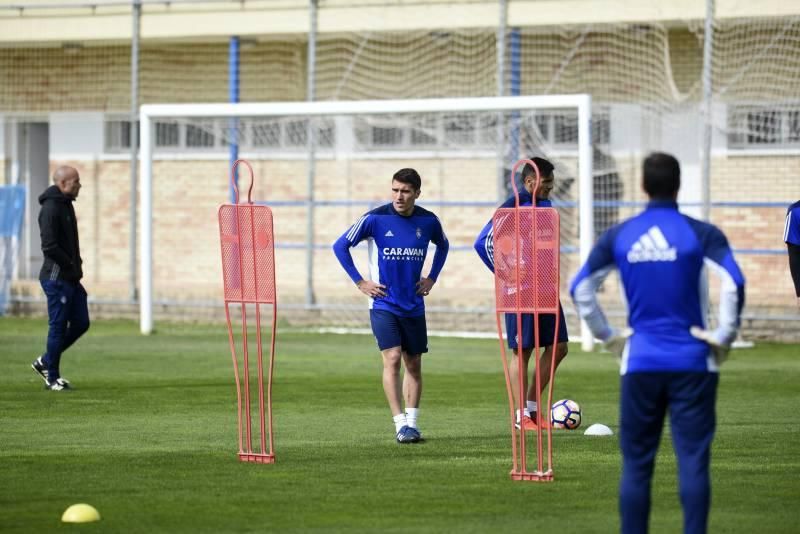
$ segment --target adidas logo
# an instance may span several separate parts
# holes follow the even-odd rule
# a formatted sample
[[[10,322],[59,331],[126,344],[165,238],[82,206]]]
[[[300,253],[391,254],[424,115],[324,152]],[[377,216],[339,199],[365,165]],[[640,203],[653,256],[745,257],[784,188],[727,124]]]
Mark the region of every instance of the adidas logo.
[[[385,237],[393,237],[394,235],[391,230],[389,230],[385,233]]]
[[[676,261],[677,257],[677,250],[670,246],[662,232],[657,226],[653,226],[636,241],[631,247],[627,254],[627,259],[629,263],[668,261]]]

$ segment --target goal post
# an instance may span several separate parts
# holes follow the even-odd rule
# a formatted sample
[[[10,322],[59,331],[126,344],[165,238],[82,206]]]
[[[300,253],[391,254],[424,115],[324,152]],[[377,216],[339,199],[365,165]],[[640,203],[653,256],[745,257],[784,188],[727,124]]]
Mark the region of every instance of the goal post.
[[[140,107],[140,173],[139,188],[140,210],[140,329],[144,335],[153,331],[154,197],[154,160],[156,144],[156,125],[165,121],[206,121],[236,119],[247,121],[293,118],[301,120],[333,120],[340,117],[359,118],[380,116],[383,127],[372,131],[391,131],[391,121],[401,117],[410,117],[463,114],[468,117],[494,112],[510,117],[507,128],[518,129],[521,117],[552,110],[570,110],[576,114],[574,159],[578,195],[570,202],[578,207],[575,248],[581,263],[587,258],[594,239],[592,202],[593,196],[591,126],[592,101],[589,94],[564,95],[347,101],[191,104],[147,104]],[[516,161],[522,152],[530,150],[549,158],[547,141],[524,148],[512,147],[510,153],[507,140],[518,137],[518,133],[506,133],[504,142],[489,142],[472,150],[497,151],[499,159]],[[427,141],[436,136],[436,125],[411,135],[411,139]],[[591,349],[592,337],[583,324],[580,331],[584,349]],[[288,180],[292,176],[264,176],[265,181]],[[262,155],[258,148],[253,148],[249,159],[259,159]],[[402,152],[398,152],[394,160],[409,159]],[[206,177],[224,182],[226,175]],[[496,132],[500,130],[496,122],[489,130]],[[535,130],[539,126],[532,118],[530,122]],[[428,151],[437,155],[439,147]],[[231,138],[243,138],[240,132]],[[209,206],[210,213],[217,206]]]

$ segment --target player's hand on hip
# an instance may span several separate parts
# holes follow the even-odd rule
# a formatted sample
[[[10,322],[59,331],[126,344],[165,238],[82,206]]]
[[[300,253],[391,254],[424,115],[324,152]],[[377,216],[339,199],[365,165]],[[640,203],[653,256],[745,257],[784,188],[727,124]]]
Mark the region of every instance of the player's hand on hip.
[[[631,337],[634,333],[632,329],[628,327],[621,330],[612,330],[611,335],[603,341],[604,348],[619,358],[621,358],[629,337]]]
[[[378,298],[386,296],[386,286],[382,284],[377,283],[370,280],[363,280],[363,279],[357,283],[357,286],[360,291],[371,298]]]
[[[427,296],[435,283],[436,282],[428,278],[423,277],[416,283],[417,295]]]
[[[707,343],[709,346],[718,365],[720,365],[727,360],[730,349],[730,347],[714,337],[713,332],[709,331],[697,326],[691,326],[690,331],[692,336]]]

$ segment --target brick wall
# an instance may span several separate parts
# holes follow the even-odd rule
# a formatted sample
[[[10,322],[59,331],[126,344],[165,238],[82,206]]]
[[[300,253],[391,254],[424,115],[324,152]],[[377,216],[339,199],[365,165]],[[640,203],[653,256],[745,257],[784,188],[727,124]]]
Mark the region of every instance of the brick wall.
[[[156,299],[193,300],[216,300],[220,298],[221,275],[217,209],[228,194],[227,161],[175,161],[161,160],[154,163],[153,230],[153,257],[154,295]],[[438,200],[491,201],[495,198],[494,161],[487,159],[423,160],[412,162],[400,160],[318,161],[315,195],[318,201],[363,200],[363,205],[321,207],[315,212],[316,244],[323,246],[314,253],[314,292],[321,303],[365,303],[328,248],[363,212],[390,199],[390,175],[402,166],[415,165],[424,179],[419,205]],[[92,295],[101,298],[123,298],[128,296],[129,262],[129,174],[126,162],[64,161],[80,170],[83,186],[76,207],[80,228],[86,285]],[[476,234],[494,212],[491,206],[428,206],[440,217],[453,248],[430,305],[468,308],[493,305],[493,280],[471,248]],[[754,193],[742,193],[759,175],[757,198],[787,199],[787,190],[800,194],[793,180],[800,176],[800,158],[763,158],[754,164],[750,159],[728,159],[714,160],[714,199],[752,200]],[[748,280],[747,300],[748,312],[793,313],[794,298],[785,255],[763,254],[741,254],[738,258]],[[782,250],[784,210],[772,207],[742,208],[714,208],[711,219],[725,231],[735,249]],[[304,201],[306,170],[303,161],[253,161],[256,179],[252,197],[257,200]],[[306,289],[306,252],[300,248],[280,248],[275,251],[280,301],[302,303]],[[306,208],[302,206],[274,206],[276,242],[304,245],[306,237]],[[577,254],[562,255],[562,290],[578,267]],[[367,275],[366,248],[361,246],[353,251],[358,268]],[[575,211],[564,210],[561,224],[575,228]],[[246,196],[250,178],[241,174],[242,198]],[[619,292],[611,286],[605,295],[614,302]],[[636,209],[621,210],[621,218],[636,213]],[[720,181],[727,184],[724,191],[719,188]]]

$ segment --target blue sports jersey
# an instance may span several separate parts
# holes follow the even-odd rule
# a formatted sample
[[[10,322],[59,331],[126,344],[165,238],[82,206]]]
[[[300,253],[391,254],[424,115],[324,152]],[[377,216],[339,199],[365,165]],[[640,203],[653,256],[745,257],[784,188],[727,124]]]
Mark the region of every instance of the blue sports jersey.
[[[401,316],[411,317],[424,314],[424,298],[416,293],[416,284],[420,279],[429,244],[433,242],[436,248],[430,272],[427,277],[435,281],[444,265],[449,249],[449,244],[440,222],[434,213],[415,205],[411,216],[401,216],[390,203],[366,212],[334,243],[333,248],[337,258],[355,284],[363,279],[355,266],[349,249],[366,239],[368,244],[370,279],[386,286],[386,297],[370,299],[370,309],[389,311]]]
[[[493,220],[489,220],[483,228],[476,239],[474,247],[480,258],[489,269],[494,273],[494,263]],[[531,206],[531,195],[528,191],[519,192],[519,204],[521,207],[526,206]],[[509,208],[516,206],[516,200],[514,196],[510,196],[499,208]],[[543,199],[537,198],[536,203],[536,207],[551,207],[552,205],[549,199]]]
[[[788,208],[785,221],[784,234],[784,242],[787,243],[800,246],[800,201],[797,201]]]
[[[699,221],[680,213],[675,202],[651,201],[644,212],[611,228],[600,237],[586,262],[572,281],[570,291],[579,313],[596,337],[605,341],[613,333],[597,301],[596,290],[613,268],[619,269],[629,310],[629,325],[634,331],[623,353],[621,372],[675,371],[682,372],[718,371],[718,367],[706,343],[690,335],[690,326],[706,327],[707,289],[704,266],[716,272],[721,279],[718,327],[711,334],[717,342],[727,345],[735,338],[744,301],[744,278],[723,233],[713,225]]]

